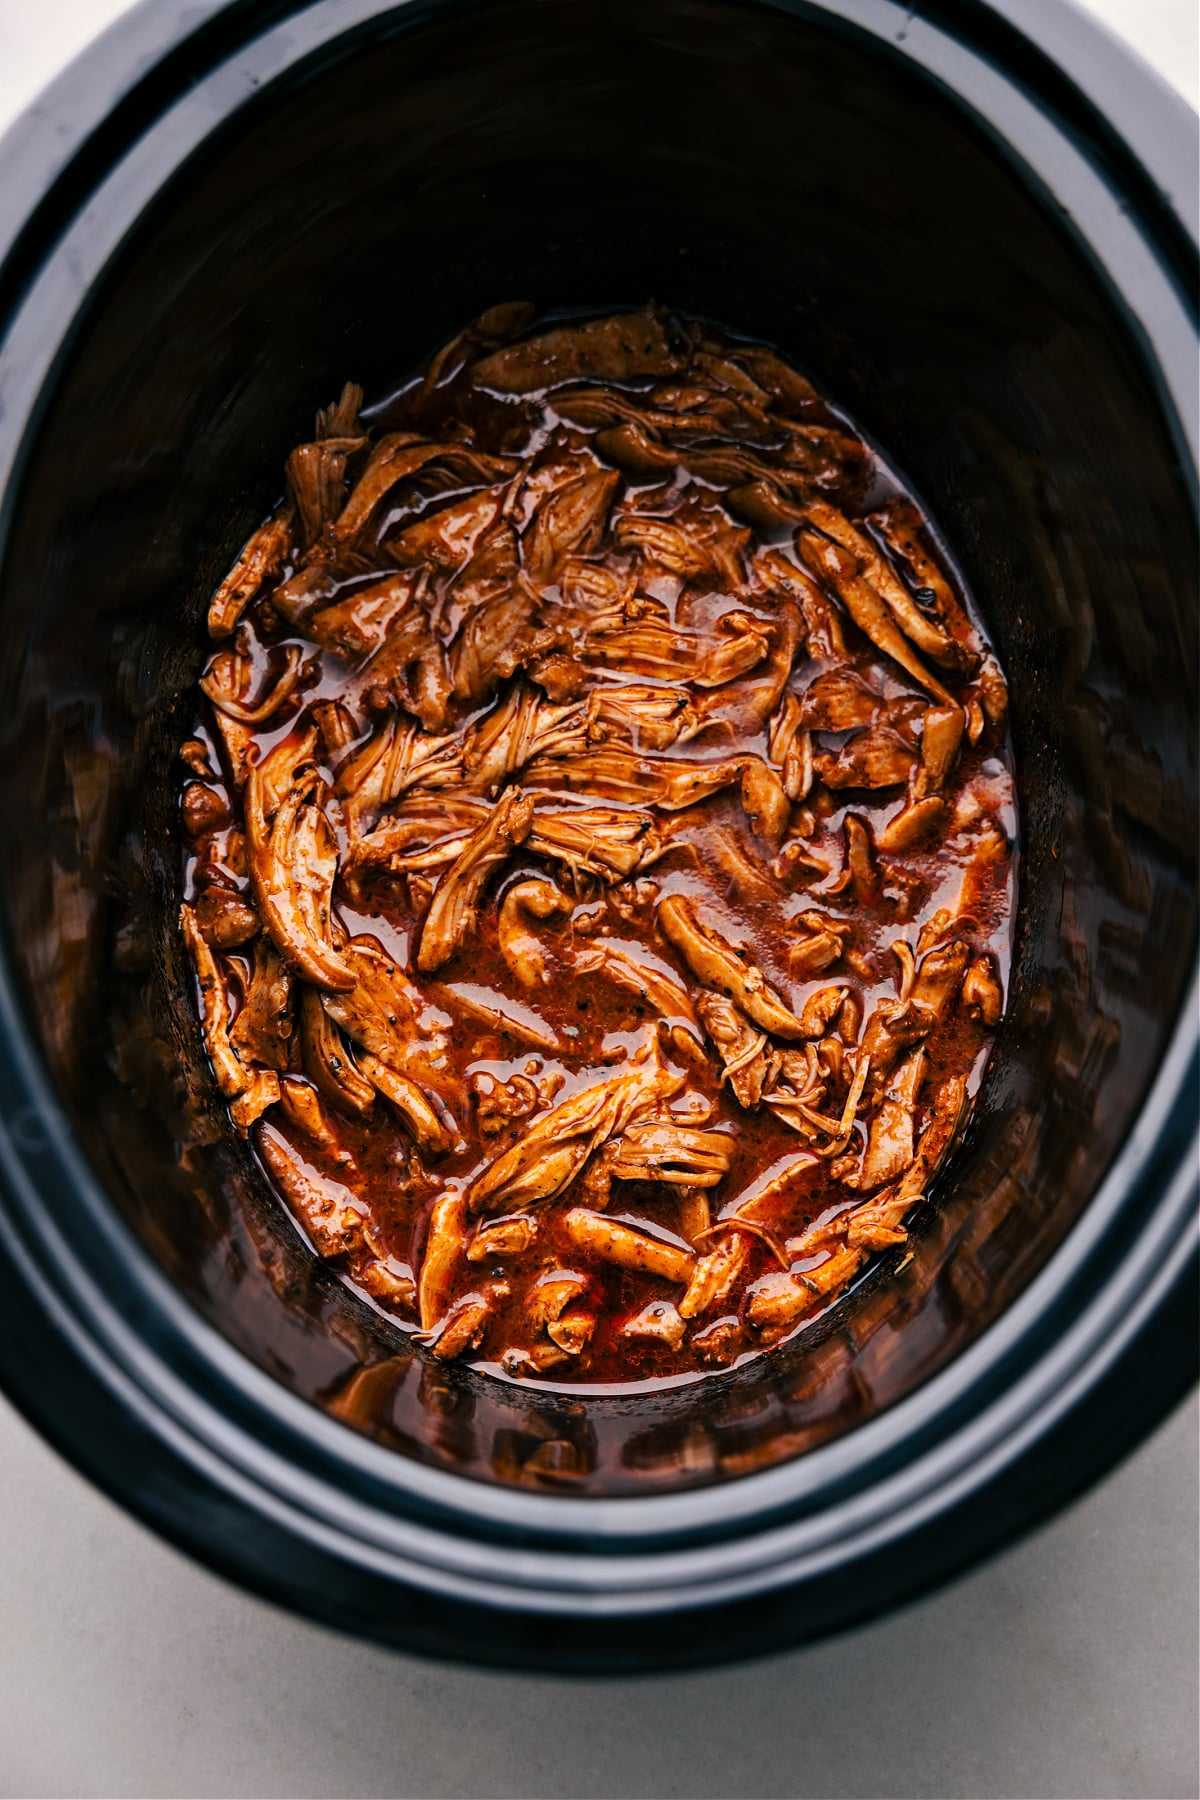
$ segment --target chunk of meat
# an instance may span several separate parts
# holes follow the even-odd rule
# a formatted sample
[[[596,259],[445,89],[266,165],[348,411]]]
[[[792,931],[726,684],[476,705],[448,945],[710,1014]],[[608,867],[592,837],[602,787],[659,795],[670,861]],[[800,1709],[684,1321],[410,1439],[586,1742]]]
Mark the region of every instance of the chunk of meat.
[[[534,815],[534,800],[512,787],[500,797],[487,820],[468,839],[461,852],[440,879],[421,931],[416,967],[423,973],[430,973],[441,967],[473,928],[480,899],[489,877],[508,859],[513,846],[528,838]]]
[[[674,374],[680,362],[669,346],[662,318],[651,310],[616,315],[600,321],[555,327],[491,354],[472,365],[471,378],[475,384],[503,394],[521,394],[571,381],[590,379],[622,381],[638,377]]]
[[[925,689],[947,704],[953,704],[952,697],[941,682],[927,669],[895,622],[883,598],[863,573],[859,558],[854,553],[818,531],[803,529],[797,534],[797,550],[814,574],[825,578],[833,588],[852,619],[877,648],[888,656]]]
[[[354,976],[332,944],[332,888],[337,866],[336,841],[319,801],[323,786],[315,770],[302,771],[315,746],[316,728],[311,726],[299,740],[285,739],[258,765],[250,769],[245,790],[245,819],[250,880],[263,924],[284,960],[314,986],[333,990],[353,987]]]
[[[366,1247],[367,1212],[357,1198],[345,1185],[320,1177],[282,1133],[265,1120],[259,1124],[255,1140],[258,1153],[272,1179],[317,1250],[323,1257],[342,1258]]]
[[[289,492],[297,515],[301,548],[307,551],[322,534],[326,525],[337,516],[345,500],[345,477],[348,460],[367,442],[363,435],[326,438],[297,446],[288,457],[286,467]]]
[[[537,1221],[528,1215],[517,1215],[508,1218],[480,1221],[466,1253],[469,1261],[482,1262],[525,1254],[537,1239]]]
[[[492,1309],[489,1297],[478,1294],[469,1294],[458,1299],[447,1315],[433,1344],[433,1354],[441,1360],[450,1360],[480,1345]]]
[[[961,674],[969,671],[973,664],[969,653],[942,625],[922,611],[891,565],[865,532],[859,530],[839,510],[824,502],[812,501],[807,508],[810,521],[856,559],[861,577],[883,601],[899,628],[913,644],[940,665]]]
[[[581,702],[556,706],[530,685],[521,681],[498,706],[469,731],[462,758],[467,785],[473,793],[493,793],[506,779],[519,773],[534,757],[557,757],[573,755],[584,750],[588,740],[588,710]]]
[[[199,994],[200,1023],[205,1046],[220,1090],[229,1099],[242,1093],[251,1082],[251,1071],[243,1065],[230,1040],[230,1007],[226,991],[211,948],[201,932],[193,908],[185,904],[180,907],[180,924],[184,940],[194,966]]]
[[[293,1026],[292,1005],[292,979],[277,950],[261,937],[255,945],[250,986],[230,1033],[230,1040],[243,1062],[284,1072],[290,1067]]]
[[[292,524],[291,506],[287,505],[253,532],[209,603],[207,619],[209,635],[215,638],[229,635],[233,631],[246,608],[270,578],[277,573],[291,552]]]
[[[418,1300],[420,1323],[422,1331],[433,1331],[446,1313],[451,1303],[454,1287],[467,1256],[468,1238],[466,1202],[461,1193],[448,1190],[433,1205],[420,1262],[418,1286]]]
[[[619,1267],[638,1273],[655,1276],[686,1286],[690,1283],[696,1260],[693,1252],[652,1237],[647,1233],[581,1207],[573,1207],[566,1214],[563,1223],[567,1234],[579,1248]]]
[[[994,1029],[999,1023],[1003,1010],[1003,996],[1001,986],[990,959],[984,955],[972,962],[964,977],[961,990],[963,1003],[970,1013],[989,1029]]]
[[[535,877],[517,882],[506,891],[498,914],[498,934],[501,953],[511,972],[525,987],[533,987],[547,980],[545,953],[539,936],[530,928],[530,919],[544,922],[570,912],[572,903],[550,880]]]
[[[916,761],[913,746],[887,725],[879,725],[857,733],[848,740],[835,756],[822,755],[815,759],[816,770],[827,787],[836,790],[849,787],[874,789],[901,784],[907,781]]]
[[[528,849],[562,862],[571,872],[593,874],[606,881],[625,880],[663,854],[669,844],[649,814],[590,807],[559,809],[538,806],[526,842]]]
[[[575,967],[580,970],[599,970],[663,1020],[682,1026],[699,1038],[699,1022],[690,995],[673,971],[652,960],[640,945],[622,940],[599,939],[575,957]]]
[[[871,726],[883,700],[854,669],[842,667],[819,674],[799,698],[799,721],[807,729],[820,732],[858,731]]]
[[[847,1246],[861,1255],[869,1251],[878,1251],[904,1241],[907,1235],[902,1223],[904,1217],[925,1195],[925,1190],[952,1145],[961,1124],[966,1104],[966,1086],[960,1077],[951,1077],[941,1084],[934,1099],[931,1119],[922,1133],[915,1157],[895,1188],[886,1192],[849,1215],[846,1232]]]
[[[368,1112],[374,1104],[375,1089],[357,1070],[341,1037],[322,1005],[321,995],[312,988],[302,986],[300,999],[302,1059],[305,1071],[323,1098],[332,1105],[360,1114]]]
[[[664,1102],[682,1086],[682,1079],[649,1058],[626,1072],[584,1088],[535,1120],[520,1140],[478,1176],[468,1192],[472,1212],[503,1213],[555,1198],[583,1171],[590,1158],[608,1139],[620,1135],[639,1113]]]
[[[690,1319],[726,1303],[746,1269],[750,1258],[750,1241],[746,1234],[732,1230],[726,1232],[712,1250],[700,1258],[696,1265],[686,1292],[679,1304],[679,1312],[684,1319]]]
[[[772,1072],[768,1039],[749,1022],[729,998],[717,993],[704,993],[698,998],[697,1007],[709,1036],[721,1057],[723,1065],[723,1082],[727,1082],[740,1103],[747,1108],[757,1106]]]
[[[614,1144],[615,1155],[611,1165],[612,1177],[624,1180],[659,1181],[667,1184],[706,1187],[716,1186],[728,1172],[735,1149],[735,1141],[729,1132],[699,1130],[660,1120],[645,1120],[631,1124]]]
[[[792,1039],[803,1036],[800,1022],[766,981],[760,969],[715,932],[706,928],[697,920],[689,902],[681,895],[670,895],[660,901],[657,914],[659,925],[668,941],[681,953],[695,977],[708,987],[733,999],[749,1018],[774,1035]]]
[[[259,933],[260,923],[257,913],[239,894],[225,887],[209,886],[199,893],[193,904],[197,925],[207,942],[215,949],[230,949],[243,945]]]
[[[553,582],[562,561],[571,554],[594,550],[599,543],[620,478],[614,471],[598,470],[583,475],[550,495],[538,509],[523,545],[523,563],[530,580],[538,587]]]
[[[674,1305],[666,1301],[654,1301],[645,1306],[641,1311],[626,1321],[622,1328],[623,1336],[650,1339],[663,1342],[676,1351],[681,1347],[686,1329],[686,1322]]]
[[[912,1162],[914,1155],[914,1113],[926,1065],[926,1051],[919,1048],[898,1067],[870,1124],[868,1142],[856,1183],[861,1190],[870,1191],[896,1179]]]

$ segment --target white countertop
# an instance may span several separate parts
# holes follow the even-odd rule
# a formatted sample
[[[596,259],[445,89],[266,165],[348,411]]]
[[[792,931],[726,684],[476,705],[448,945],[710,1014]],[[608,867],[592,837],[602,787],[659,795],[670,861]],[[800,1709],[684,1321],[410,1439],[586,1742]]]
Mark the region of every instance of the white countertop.
[[[276,1611],[191,1564],[94,1492],[0,1400],[0,1797],[33,1796],[584,1796],[822,1796],[877,1800],[995,1797],[999,1800],[1189,1800],[1198,1793],[1198,1406],[1189,1402],[1116,1474],[1059,1520],[958,1583],[880,1623],[820,1646],[730,1670],[652,1679],[559,1681],[448,1669],[364,1646]],[[0,127],[124,5],[119,0],[0,0]],[[1196,0],[1091,0],[1092,6],[1195,104],[1198,100]]]

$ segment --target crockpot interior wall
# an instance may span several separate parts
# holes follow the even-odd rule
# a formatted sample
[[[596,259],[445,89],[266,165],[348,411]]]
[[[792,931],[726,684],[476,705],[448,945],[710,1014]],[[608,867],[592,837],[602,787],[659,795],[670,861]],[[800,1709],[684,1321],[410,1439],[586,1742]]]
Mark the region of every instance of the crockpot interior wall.
[[[1194,546],[1174,448],[1129,332],[1052,210],[936,89],[858,36],[833,37],[794,14],[678,0],[522,0],[426,20],[415,6],[259,96],[174,179],[117,260],[65,359],[23,471],[2,575],[3,901],[28,1000],[72,1125],[115,1200],[155,1258],[229,1339],[292,1388],[403,1451],[484,1476],[519,1478],[530,1448],[549,1435],[570,1441],[577,1485],[613,1491],[726,1477],[801,1449],[891,1403],[966,1345],[1029,1280],[1076,1218],[1127,1132],[1174,1020],[1195,943]],[[900,1273],[882,1272],[790,1350],[695,1390],[574,1410],[463,1373],[435,1370],[310,1257],[225,1125],[204,1076],[173,922],[178,885],[171,748],[187,720],[179,702],[201,665],[203,600],[237,545],[277,496],[285,453],[348,377],[377,395],[485,305],[523,295],[546,307],[601,309],[651,296],[777,343],[840,399],[915,484],[967,574],[1009,670],[1023,809],[1021,913],[1010,1010],[967,1144]]]

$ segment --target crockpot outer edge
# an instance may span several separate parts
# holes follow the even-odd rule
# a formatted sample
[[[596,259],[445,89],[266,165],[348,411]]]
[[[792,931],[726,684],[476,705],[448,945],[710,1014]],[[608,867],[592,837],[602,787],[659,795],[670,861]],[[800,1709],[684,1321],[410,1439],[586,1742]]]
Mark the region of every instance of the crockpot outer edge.
[[[675,1580],[655,1590],[666,1561],[646,1555],[641,1609],[656,1616],[638,1627],[565,1579],[564,1604],[556,1610],[504,1583],[423,1588],[388,1576],[344,1542],[304,1528],[300,1510],[278,1505],[218,1426],[203,1443],[155,1392],[144,1364],[154,1359],[154,1307],[187,1307],[151,1277],[139,1289],[146,1312],[124,1321],[140,1342],[125,1363],[74,1308],[43,1218],[31,1234],[21,1228],[41,1211],[28,1175],[48,1108],[37,1060],[10,1036],[0,1048],[6,1092],[30,1097],[0,1149],[14,1215],[0,1215],[0,1258],[10,1299],[0,1334],[0,1367],[12,1398],[67,1455],[117,1498],[179,1544],[260,1592],[345,1627],[428,1653],[534,1667],[604,1669],[699,1662],[764,1650],[851,1623],[919,1590],[1001,1543],[1081,1490],[1158,1421],[1194,1378],[1196,1271],[1185,1241],[1146,1278],[1140,1310],[1119,1349],[1064,1397],[1057,1419],[1014,1419],[994,1466],[944,1467],[942,1493],[924,1519],[914,1510],[898,1556],[896,1538],[861,1551],[851,1569],[833,1562],[768,1587],[737,1577],[718,1599],[715,1580]],[[197,5],[169,13],[146,2],[114,27],[39,100],[5,143],[0,222],[16,241],[0,278],[0,292],[12,306],[91,187],[205,58],[215,58],[294,9],[282,4]],[[1140,165],[1108,127],[1081,87],[1095,94],[1098,59],[1115,118],[1164,126],[1185,159],[1192,139],[1156,78],[1119,56],[1091,22],[1063,10],[1088,82],[1081,81],[1069,40],[1059,44],[1069,74],[1051,64],[1017,28],[1027,7],[915,8],[940,24],[972,21],[1025,86],[1048,77],[1047,107],[1084,107],[1082,132],[1110,168]],[[1159,1118],[1129,1177],[1158,1219],[1187,1217],[1194,1180],[1193,1116],[1197,1077],[1193,1046],[1169,1117]],[[1168,198],[1147,226],[1180,269],[1180,238]],[[1162,166],[1135,184],[1164,198]],[[727,1488],[709,1490],[711,1512],[731,1496]],[[1195,995],[1183,1022],[1195,1039]],[[948,1372],[966,1378],[971,1352]],[[513,1523],[519,1535],[524,1496],[517,1495]],[[1056,1258],[1034,1286],[1054,1277]],[[24,1030],[14,1010],[9,1032]]]

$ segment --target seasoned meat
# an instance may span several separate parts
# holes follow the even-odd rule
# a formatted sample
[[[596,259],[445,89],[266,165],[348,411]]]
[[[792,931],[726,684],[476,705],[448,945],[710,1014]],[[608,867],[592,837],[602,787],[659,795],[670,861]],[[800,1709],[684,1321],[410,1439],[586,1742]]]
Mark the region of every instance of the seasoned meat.
[[[208,658],[180,739],[181,935],[196,975],[195,1026],[220,1100],[311,1248],[419,1344],[434,1386],[455,1360],[567,1388],[719,1371],[775,1344],[841,1299],[873,1258],[903,1244],[959,1136],[1005,1003],[1016,828],[1004,676],[933,530],[883,462],[781,355],[652,306],[603,318],[538,323],[529,304],[503,302],[459,332],[389,400],[369,411],[351,382],[287,459],[285,497],[246,542],[210,602]],[[576,1480],[591,1453],[564,1433],[514,1456],[521,1479]]]

